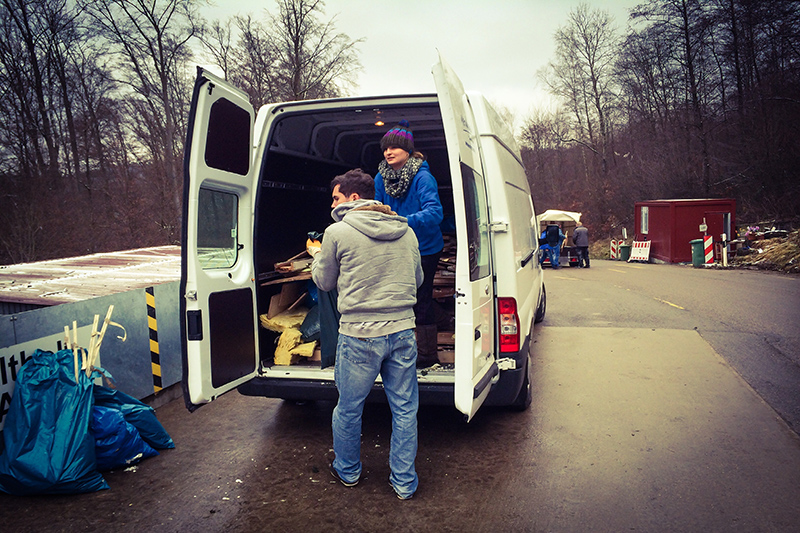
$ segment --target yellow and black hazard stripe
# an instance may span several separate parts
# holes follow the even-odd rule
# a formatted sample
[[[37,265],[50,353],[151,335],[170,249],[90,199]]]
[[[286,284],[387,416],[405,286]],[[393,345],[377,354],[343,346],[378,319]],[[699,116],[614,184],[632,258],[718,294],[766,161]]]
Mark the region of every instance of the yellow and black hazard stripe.
[[[156,394],[162,390],[162,377],[158,337],[156,314],[154,291],[154,287],[149,287],[145,289],[146,297],[150,342],[151,362],[153,381],[154,392]]]

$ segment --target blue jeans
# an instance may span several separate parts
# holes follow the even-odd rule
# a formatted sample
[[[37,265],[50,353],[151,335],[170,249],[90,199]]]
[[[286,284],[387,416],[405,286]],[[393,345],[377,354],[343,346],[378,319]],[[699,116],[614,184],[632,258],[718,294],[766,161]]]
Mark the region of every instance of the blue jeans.
[[[419,401],[416,368],[417,351],[414,330],[409,329],[385,336],[370,338],[356,338],[340,334],[338,342],[334,376],[339,395],[338,403],[333,412],[332,423],[335,458],[333,465],[340,477],[347,482],[356,482],[361,475],[362,465],[360,458],[362,414],[365,401],[378,375],[381,375],[385,392],[392,412],[392,432],[390,446],[389,464],[391,472],[389,481],[400,496],[407,497],[417,491],[418,477],[414,467],[417,450],[417,414]]]
[[[544,249],[544,253],[542,257],[542,264],[545,258],[549,258],[550,262],[552,268],[559,268],[560,254],[560,247],[548,247]]]

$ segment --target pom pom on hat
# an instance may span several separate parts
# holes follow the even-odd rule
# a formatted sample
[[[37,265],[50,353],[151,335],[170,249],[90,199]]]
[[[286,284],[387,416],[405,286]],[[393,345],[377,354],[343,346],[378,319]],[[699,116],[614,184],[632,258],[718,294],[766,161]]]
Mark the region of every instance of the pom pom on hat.
[[[389,130],[382,139],[380,145],[382,151],[384,151],[391,146],[396,146],[410,153],[414,153],[414,144],[413,133],[407,120],[403,119],[399,121],[398,125]]]

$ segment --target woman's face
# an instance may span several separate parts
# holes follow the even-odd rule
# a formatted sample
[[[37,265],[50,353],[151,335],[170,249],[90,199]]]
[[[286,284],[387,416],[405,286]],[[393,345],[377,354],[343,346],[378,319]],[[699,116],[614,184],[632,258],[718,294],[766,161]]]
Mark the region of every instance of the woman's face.
[[[384,152],[384,157],[388,165],[392,167],[395,170],[400,169],[410,157],[410,153],[401,148],[394,146],[389,146]]]

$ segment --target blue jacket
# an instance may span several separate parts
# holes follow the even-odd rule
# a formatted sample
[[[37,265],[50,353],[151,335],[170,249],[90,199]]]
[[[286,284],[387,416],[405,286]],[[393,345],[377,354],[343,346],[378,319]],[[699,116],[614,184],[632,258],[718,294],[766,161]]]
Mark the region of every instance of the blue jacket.
[[[429,169],[428,163],[424,162],[413,179],[405,196],[399,199],[392,197],[385,192],[383,178],[379,172],[375,178],[375,200],[383,203],[388,206],[399,215],[407,218],[409,227],[413,229],[419,243],[420,254],[424,256],[440,252],[443,248],[443,239],[440,225],[443,219],[443,210],[438,193],[438,184]]]

